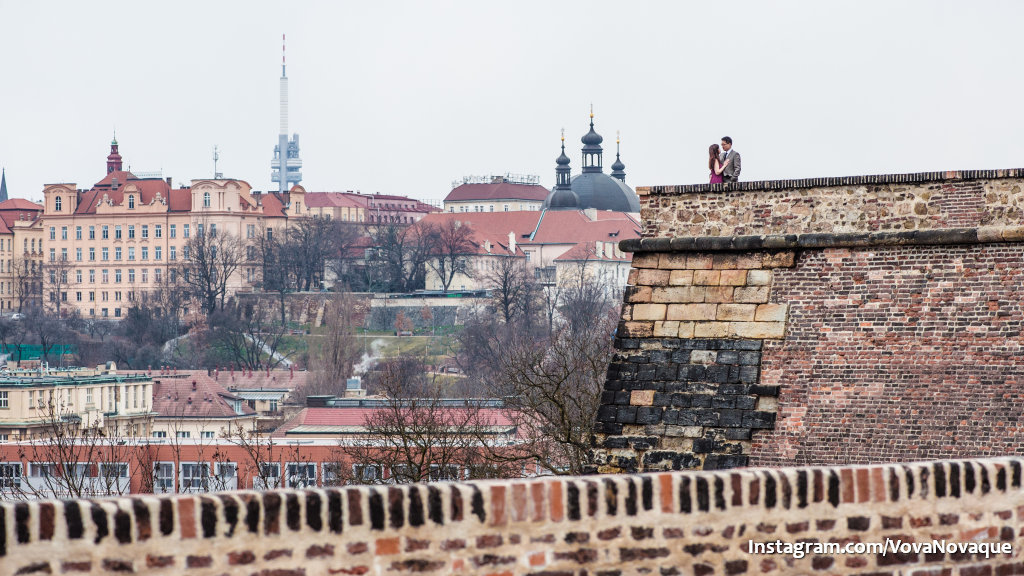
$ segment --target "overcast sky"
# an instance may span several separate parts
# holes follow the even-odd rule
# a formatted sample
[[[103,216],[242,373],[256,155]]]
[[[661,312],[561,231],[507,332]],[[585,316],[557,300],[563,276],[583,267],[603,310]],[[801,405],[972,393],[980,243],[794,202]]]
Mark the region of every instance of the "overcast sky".
[[[598,132],[605,137],[605,171],[614,160],[615,131],[620,129],[628,182],[631,186],[707,182],[706,148],[728,133],[743,156],[743,180],[1024,166],[1020,25],[1024,18],[1024,2],[969,1],[645,2],[608,1],[298,2],[18,2],[0,0],[2,79],[0,83],[0,157],[11,196],[40,199],[44,183],[73,182],[84,188],[101,179],[114,128],[127,165],[137,172],[161,171],[179,182],[213,175],[212,146],[220,147],[219,171],[261,190],[270,189],[270,160],[277,140],[281,34],[286,32],[290,89],[290,131],[300,133],[305,188],[315,191],[361,190],[440,200],[464,174],[536,173],[550,189],[563,126],[574,175],[580,171],[580,137],[586,132],[591,102]]]

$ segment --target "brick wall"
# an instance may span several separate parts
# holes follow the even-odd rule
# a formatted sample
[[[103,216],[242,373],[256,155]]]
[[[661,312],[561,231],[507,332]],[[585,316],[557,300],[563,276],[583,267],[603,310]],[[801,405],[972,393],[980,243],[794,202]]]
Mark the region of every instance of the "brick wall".
[[[17,503],[0,502],[0,576],[23,574],[254,574],[284,576],[322,574],[518,574],[557,575],[826,573],[831,574],[1018,574],[1024,572],[1019,550],[1024,519],[1023,460],[999,459],[835,468],[800,468],[571,478],[296,491],[238,492],[211,495]],[[1018,550],[1012,555],[985,556],[968,552],[810,553],[802,557],[748,554],[749,542],[880,543],[887,537],[907,542],[1009,543]]]
[[[1021,359],[1024,286],[1023,169],[984,172],[900,175],[640,189],[647,236],[621,243],[623,249],[635,253],[612,360],[596,425],[597,471],[606,473],[768,465],[865,463],[1016,454],[1024,437],[1024,366]]]

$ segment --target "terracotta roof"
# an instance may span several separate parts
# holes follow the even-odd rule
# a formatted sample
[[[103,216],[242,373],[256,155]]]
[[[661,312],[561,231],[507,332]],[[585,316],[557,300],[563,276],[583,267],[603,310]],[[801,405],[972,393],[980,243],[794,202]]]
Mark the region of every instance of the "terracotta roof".
[[[466,201],[481,200],[479,201],[512,200],[543,201],[551,191],[539,185],[516,184],[504,182],[496,183],[463,184],[453,189],[445,198],[445,202]]]
[[[184,374],[174,375],[154,375],[154,391],[153,410],[158,414],[157,418],[239,418],[253,415],[257,413],[242,402],[242,414],[237,414],[232,405],[239,397],[229,392],[221,385],[210,377]]]
[[[307,192],[305,195],[305,202],[307,207],[315,208],[320,207],[362,207],[364,204],[354,201],[348,194],[339,192]]]
[[[267,371],[245,371],[226,369],[222,370],[216,370],[209,376],[207,370],[177,370],[177,375],[186,377],[190,381],[194,378],[197,382],[210,381],[229,390],[243,389],[248,390],[268,389],[283,390],[292,390],[305,384],[310,374],[308,371],[297,370],[293,371],[279,369],[270,371],[268,376]]]
[[[415,199],[404,196],[377,194],[360,194],[348,192],[341,193],[367,210],[375,209],[381,209],[402,212],[421,212],[425,213],[440,212],[439,208],[434,207]]]
[[[614,251],[610,254],[603,250],[600,258],[598,258],[594,240],[587,242],[581,242],[553,260],[566,262],[587,260],[592,261],[617,262],[630,262],[632,258],[632,253],[618,251],[618,256],[616,256]]]
[[[158,194],[168,203],[171,210],[176,210],[172,200],[174,195],[169,184],[161,179],[139,179],[129,172],[121,171],[115,171],[107,174],[105,178],[94,185],[92,189],[80,191],[75,214],[95,214],[97,205],[106,196],[113,204],[122,204],[125,200],[125,189],[131,186],[140,193],[138,201],[141,205],[148,205],[154,202]],[[178,189],[175,194],[179,197],[178,210],[187,210],[191,208],[191,193],[189,189]],[[188,196],[187,204],[181,203],[182,191]],[[117,181],[117,187],[113,186],[115,177]]]
[[[43,206],[34,202],[21,198],[13,198],[0,202],[0,211],[14,210],[31,211],[36,211],[40,212],[43,210]]]

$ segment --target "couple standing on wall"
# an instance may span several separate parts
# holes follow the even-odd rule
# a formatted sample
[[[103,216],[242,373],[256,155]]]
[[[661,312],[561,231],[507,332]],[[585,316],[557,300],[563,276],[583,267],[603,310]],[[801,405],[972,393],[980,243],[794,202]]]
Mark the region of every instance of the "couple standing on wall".
[[[721,149],[718,144],[713,144],[709,149],[709,155],[710,183],[737,182],[741,171],[741,158],[739,153],[732,149],[732,139],[728,135],[722,138]]]

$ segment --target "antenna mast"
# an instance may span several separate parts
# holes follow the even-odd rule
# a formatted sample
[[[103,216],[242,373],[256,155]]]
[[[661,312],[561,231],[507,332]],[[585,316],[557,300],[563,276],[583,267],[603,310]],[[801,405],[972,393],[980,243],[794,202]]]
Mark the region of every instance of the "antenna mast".
[[[217,171],[217,165],[219,158],[219,152],[218,147],[216,144],[213,148],[213,156],[212,156],[214,164],[214,178],[218,179],[222,178],[222,173]]]

